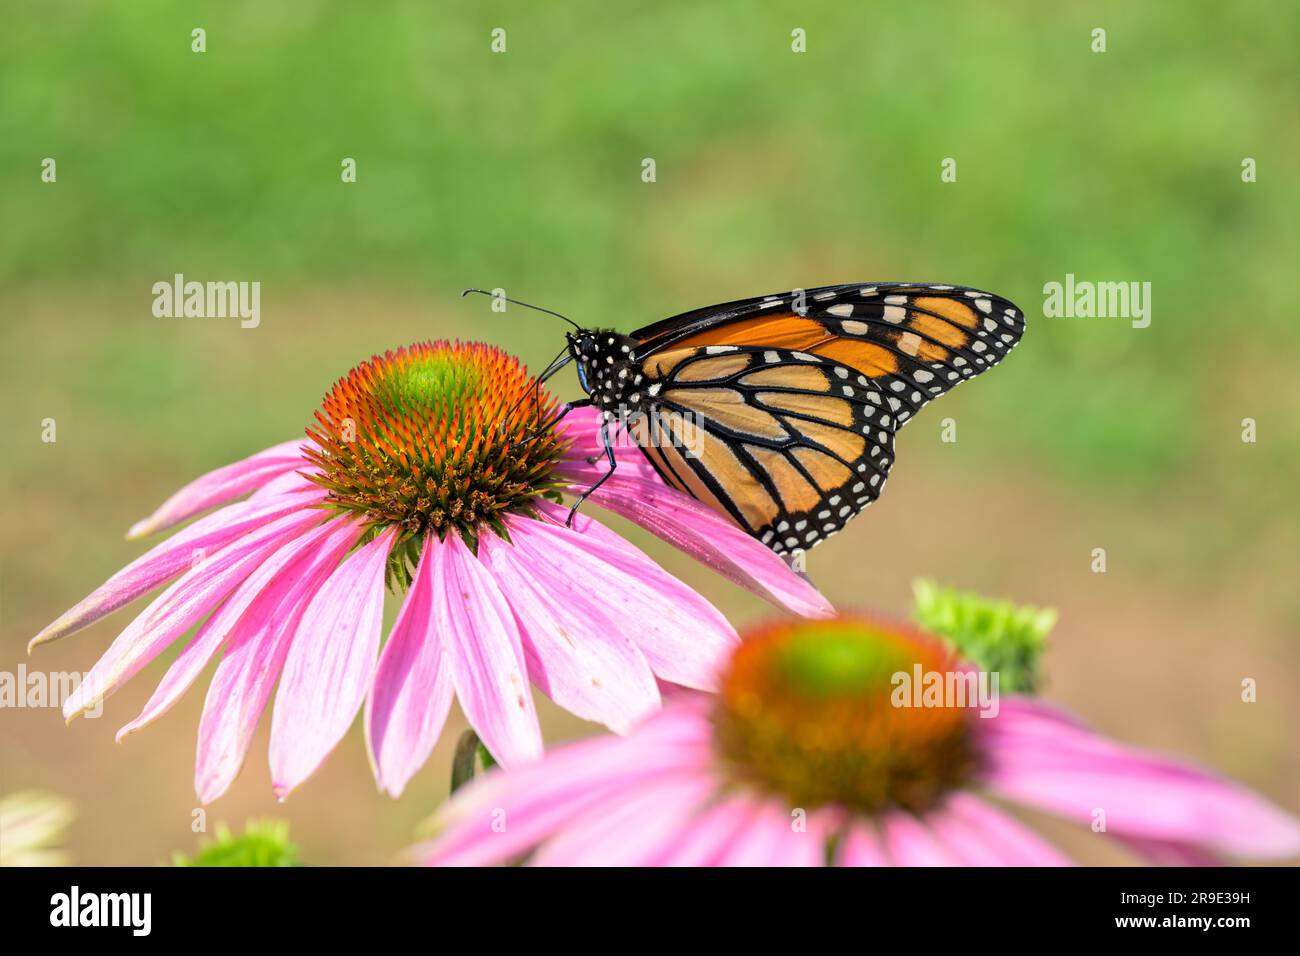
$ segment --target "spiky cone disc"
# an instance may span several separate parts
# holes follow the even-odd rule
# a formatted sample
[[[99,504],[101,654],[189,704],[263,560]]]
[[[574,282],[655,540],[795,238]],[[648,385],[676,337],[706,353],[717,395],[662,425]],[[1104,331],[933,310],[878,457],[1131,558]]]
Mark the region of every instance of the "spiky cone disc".
[[[943,643],[903,624],[842,616],[832,620],[783,622],[751,634],[739,647],[722,679],[714,710],[714,728],[717,747],[731,773],[741,782],[778,795],[791,806],[810,810],[832,804],[873,815],[892,807],[922,813],[971,777],[978,765],[968,707],[899,707],[894,695],[896,674],[914,675],[917,664],[926,672],[952,673],[960,664]]]
[[[459,533],[473,549],[484,530],[507,537],[502,518],[506,512],[526,513],[538,495],[557,496],[560,485],[551,475],[566,446],[554,430],[543,426],[555,416],[556,399],[534,381],[517,358],[486,344],[438,341],[414,344],[375,356],[352,369],[326,396],[308,433],[317,446],[306,454],[322,471],[311,479],[329,492],[326,505],[361,517],[375,534],[394,526],[401,535],[392,552],[414,560],[424,533]]]

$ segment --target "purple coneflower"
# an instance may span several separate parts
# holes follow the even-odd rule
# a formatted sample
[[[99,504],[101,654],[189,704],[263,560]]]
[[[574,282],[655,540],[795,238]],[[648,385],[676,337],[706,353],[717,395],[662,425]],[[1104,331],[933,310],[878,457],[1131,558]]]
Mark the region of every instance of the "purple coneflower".
[[[360,364],[333,387],[305,441],[287,442],[197,479],[132,528],[129,537],[151,534],[218,504],[225,507],[191,524],[122,570],[34,638],[31,647],[78,631],[164,582],[174,582],[123,631],[63,707],[69,721],[113,692],[195,625],[200,624],[139,716],[118,733],[119,740],[166,712],[220,652],[199,728],[195,790],[205,803],[221,795],[236,777],[277,680],[269,743],[273,788],[282,797],[305,780],[334,748],[365,703],[366,737],[380,788],[396,796],[431,753],[455,698],[492,755],[505,766],[539,756],[543,747],[529,681],[570,712],[622,732],[661,704],[657,680],[706,689],[737,635],[717,609],[621,537],[581,513],[569,528],[560,493],[587,488],[596,446],[594,419],[576,411],[559,429],[546,427],[557,406],[513,357],[487,345],[438,342],[410,346]],[[665,486],[634,453],[621,456],[618,471],[591,499],[643,525],[736,582],[803,615],[824,616],[831,610],[820,594],[767,549],[716,513]],[[392,630],[381,648],[385,583],[406,595]]]
[[[969,668],[939,642],[907,627],[862,618],[782,623],[748,636],[732,657],[715,696],[683,691],[626,737],[598,737],[552,751],[541,761],[513,771],[492,771],[458,792],[434,819],[437,835],[417,852],[431,865],[469,865],[515,861],[529,854],[534,865],[1061,865],[1069,862],[1059,850],[986,799],[992,796],[1087,825],[1157,863],[1211,863],[1221,855],[1263,858],[1300,854],[1300,822],[1246,789],[1195,767],[1112,742],[1051,707],[1025,696],[1002,696],[995,717],[965,706],[900,706],[910,700],[898,675],[965,673]]]

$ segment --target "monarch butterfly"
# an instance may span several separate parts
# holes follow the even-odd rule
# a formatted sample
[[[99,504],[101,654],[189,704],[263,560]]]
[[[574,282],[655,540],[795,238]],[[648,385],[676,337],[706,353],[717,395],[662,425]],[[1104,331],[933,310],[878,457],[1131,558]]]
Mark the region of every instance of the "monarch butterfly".
[[[880,282],[829,286],[756,297],[690,311],[627,334],[605,329],[584,329],[552,310],[576,329],[566,334],[566,349],[538,377],[539,384],[573,361],[586,398],[563,406],[560,417],[575,407],[594,406],[602,411],[601,438],[610,469],[572,505],[574,510],[617,468],[610,429],[625,426],[664,481],[725,515],[780,555],[805,551],[829,537],[880,496],[894,458],[893,435],[929,401],[999,362],[1023,337],[1024,313],[1008,300],[980,290],[950,285]]]

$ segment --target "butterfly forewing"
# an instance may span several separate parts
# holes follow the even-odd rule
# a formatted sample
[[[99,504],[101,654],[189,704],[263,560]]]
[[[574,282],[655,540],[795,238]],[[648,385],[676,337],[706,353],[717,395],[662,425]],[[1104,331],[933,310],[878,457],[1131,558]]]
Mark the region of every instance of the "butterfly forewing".
[[[669,319],[631,334],[640,343],[638,358],[649,359],[668,351],[697,346],[772,346],[826,356],[874,380],[912,407],[901,416],[902,422],[932,397],[996,364],[1020,339],[1024,330],[1024,314],[1008,300],[979,290],[954,286],[890,283],[833,286],[760,297],[699,310]]]

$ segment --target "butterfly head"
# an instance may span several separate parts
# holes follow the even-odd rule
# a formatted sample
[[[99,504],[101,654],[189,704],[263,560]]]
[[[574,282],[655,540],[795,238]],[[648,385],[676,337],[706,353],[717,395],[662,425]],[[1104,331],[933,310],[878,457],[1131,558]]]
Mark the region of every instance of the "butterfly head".
[[[639,403],[643,379],[635,355],[636,339],[612,330],[582,329],[566,334],[570,355],[575,363],[581,387],[603,411],[615,413],[633,408]]]

